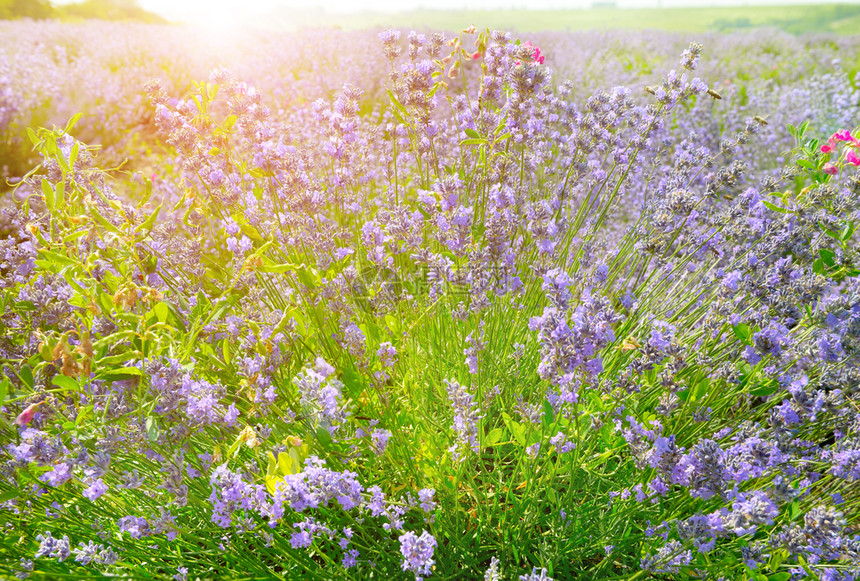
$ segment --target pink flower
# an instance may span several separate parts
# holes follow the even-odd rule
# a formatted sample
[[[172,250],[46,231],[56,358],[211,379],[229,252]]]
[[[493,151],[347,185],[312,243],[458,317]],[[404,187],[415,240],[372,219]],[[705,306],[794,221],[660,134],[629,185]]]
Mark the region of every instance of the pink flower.
[[[821,149],[820,147],[822,153],[826,153],[828,154],[833,152],[834,151],[834,147],[828,142],[827,144],[821,146]]]
[[[534,49],[534,61],[539,64],[543,64],[545,60],[545,57],[541,55],[540,48],[533,45],[530,41],[526,41],[523,46],[529,47]]]
[[[23,411],[18,415],[14,423],[20,427],[24,427],[28,425],[33,419],[36,412],[37,412],[38,406],[44,402],[38,402],[29,406]]]
[[[841,141],[845,141],[851,143],[856,143],[856,141],[851,135],[849,129],[845,129],[836,132],[831,136],[830,141],[832,142],[836,140]]]
[[[846,157],[846,162],[852,165],[856,166],[860,166],[860,156],[857,151],[853,150],[849,151]]]
[[[471,56],[472,60],[478,60],[480,57],[480,51],[475,51]]]
[[[834,165],[833,164],[828,162],[823,167],[823,171],[826,173],[830,175],[836,175],[838,172],[838,168]]]

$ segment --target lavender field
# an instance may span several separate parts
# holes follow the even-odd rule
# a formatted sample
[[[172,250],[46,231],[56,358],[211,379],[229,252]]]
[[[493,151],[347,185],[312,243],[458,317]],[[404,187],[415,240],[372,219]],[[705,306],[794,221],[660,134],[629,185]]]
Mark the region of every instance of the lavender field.
[[[326,29],[213,37],[195,29],[165,25],[0,21],[0,563],[2,579],[473,579],[489,581],[593,579],[860,580],[860,259],[855,222],[860,216],[860,36],[794,36],[771,29],[732,33],[602,32],[516,33],[477,28],[440,31]]]

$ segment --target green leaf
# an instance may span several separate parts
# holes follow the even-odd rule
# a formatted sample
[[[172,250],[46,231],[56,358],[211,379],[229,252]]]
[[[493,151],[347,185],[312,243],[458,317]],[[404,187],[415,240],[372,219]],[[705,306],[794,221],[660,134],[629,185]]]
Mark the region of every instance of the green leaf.
[[[66,391],[75,391],[79,389],[79,385],[77,381],[70,377],[63,375],[55,375],[52,380],[53,385],[57,386]]]
[[[762,385],[750,390],[750,394],[754,396],[762,397],[772,395],[778,391],[777,386],[775,382],[772,382]]]
[[[82,113],[76,113],[69,119],[62,133],[69,134],[80,119],[82,117]]]
[[[122,367],[120,368],[112,369],[101,372],[98,376],[100,379],[117,380],[128,379],[143,376],[143,372],[139,368],[133,367]]]
[[[299,281],[306,286],[310,288],[314,288],[318,285],[319,279],[317,274],[311,274],[311,269],[302,263],[296,270]]]
[[[835,264],[835,254],[832,250],[825,248],[819,248],[819,254],[824,264],[828,268],[832,268]]]
[[[802,510],[798,502],[796,500],[790,504],[789,516],[791,520],[795,520],[797,518],[802,514]]]
[[[505,432],[504,428],[498,427],[488,433],[484,440],[484,445],[488,447],[494,446],[501,441],[503,437]]]
[[[150,442],[154,442],[158,439],[159,433],[159,429],[156,418],[152,416],[146,418],[145,426],[147,437]]]
[[[554,411],[552,406],[548,400],[544,400],[543,407],[544,412],[543,417],[543,426],[548,427],[552,424],[554,417]]]
[[[223,359],[226,365],[230,367],[232,359],[231,354],[230,341],[225,338],[222,342],[222,353]]]
[[[749,345],[750,338],[752,337],[752,331],[748,325],[744,324],[733,325],[733,331],[736,337],[741,341]]]
[[[301,471],[301,462],[293,446],[288,453],[281,451],[278,455],[278,470],[283,475],[289,475],[296,474]]]
[[[778,206],[772,203],[762,199],[762,203],[768,208],[773,211],[781,213],[791,213],[791,210]]]
[[[148,202],[151,197],[152,191],[152,181],[148,178],[144,178],[144,193],[138,205],[139,208],[144,206]]]
[[[31,128],[27,127],[26,131],[29,138],[34,147],[36,148],[40,147],[41,143],[41,139],[38,137],[36,132]]]
[[[128,352],[122,354],[114,355],[101,358],[97,362],[98,367],[104,367],[114,365],[128,361],[136,358],[136,354],[132,352]]]
[[[277,468],[278,463],[273,453],[268,451],[268,457],[266,475],[267,477],[271,477],[275,475]]]
[[[147,235],[152,229],[159,214],[163,204],[159,204],[152,214],[148,216],[146,220],[141,224],[137,226],[134,230],[135,233],[142,232]]]
[[[73,146],[70,152],[69,159],[69,164],[70,168],[74,168],[74,164],[79,154],[80,147],[80,143],[76,141]]]
[[[75,260],[67,256],[43,249],[39,249],[37,252],[50,262],[59,265],[73,265],[78,264]]]
[[[328,430],[322,427],[318,427],[316,433],[317,439],[324,450],[328,450],[332,448],[333,442],[331,435]]]
[[[171,313],[168,305],[163,302],[159,302],[152,309],[158,321],[162,323],[166,323],[168,318]]]
[[[54,156],[63,171],[64,179],[67,174],[71,173],[71,169],[69,165],[68,160],[61,150],[55,146],[56,150],[54,153]]]
[[[482,145],[487,143],[487,139],[477,138],[468,138],[470,139],[465,139],[460,142],[460,145]]]
[[[397,109],[393,109],[392,112],[395,118],[400,124],[404,125],[408,125],[402,113]],[[394,136],[393,132],[392,134],[392,138]]]
[[[252,240],[263,243],[265,241],[257,229],[253,226],[249,224],[242,224],[240,227],[241,231]]]
[[[56,184],[55,193],[55,205],[58,210],[64,210],[66,205],[65,200],[65,182],[60,182]]]
[[[49,210],[53,211],[55,207],[55,198],[54,191],[47,179],[43,177],[41,184],[43,196],[46,206]]]
[[[824,274],[825,270],[824,260],[820,258],[813,261],[813,272],[816,274]]]
[[[512,420],[508,426],[514,437],[514,438],[520,446],[526,446],[526,439],[525,428],[521,424],[517,422]]]
[[[408,116],[408,111],[392,91],[388,88],[387,93],[391,102],[395,106],[397,111],[398,111],[405,116]]]
[[[92,414],[94,409],[94,405],[92,404],[79,409],[78,414],[75,421],[75,426],[81,426],[88,416]]]
[[[263,265],[257,268],[257,271],[265,273],[269,273],[278,274],[295,270],[296,266],[292,264],[278,264],[264,257],[263,261]]]
[[[824,232],[825,234],[830,237],[837,240],[840,240],[840,232],[825,227]]]
[[[114,304],[112,296],[107,293],[103,292],[99,292],[97,296],[97,301],[102,309],[103,314],[108,314],[112,312]]]
[[[481,139],[481,137],[478,132],[473,129],[469,128],[467,128],[464,130],[467,136],[476,139]]]
[[[23,365],[18,372],[18,376],[21,380],[28,388],[33,389],[34,385],[34,381],[33,377],[32,370],[29,365]]]
[[[777,570],[784,561],[788,558],[789,554],[787,550],[783,549],[778,549],[773,552],[768,563],[768,568],[773,571]],[[771,581],[781,575],[787,575],[786,579],[790,578],[790,574],[786,572],[787,573],[779,573],[770,577]]]
[[[88,209],[89,214],[103,227],[109,231],[119,234],[120,230],[98,212],[94,205],[91,205]]]

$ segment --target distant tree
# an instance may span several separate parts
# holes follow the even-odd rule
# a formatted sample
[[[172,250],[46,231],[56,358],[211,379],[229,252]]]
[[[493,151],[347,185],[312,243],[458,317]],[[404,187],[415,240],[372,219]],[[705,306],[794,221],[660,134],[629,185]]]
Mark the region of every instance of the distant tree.
[[[62,6],[60,10],[63,16],[67,17],[87,19],[122,20],[129,20],[149,22],[165,22],[163,18],[143,9],[137,0],[85,0],[81,2]]]
[[[56,16],[56,11],[50,2],[46,0],[0,0],[0,19],[10,19],[23,18],[44,19]]]

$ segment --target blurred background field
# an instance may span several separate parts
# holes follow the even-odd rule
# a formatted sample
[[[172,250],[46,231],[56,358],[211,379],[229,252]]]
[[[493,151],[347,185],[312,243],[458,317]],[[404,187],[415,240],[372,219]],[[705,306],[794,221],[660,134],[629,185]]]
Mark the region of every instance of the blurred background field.
[[[648,29],[691,32],[726,31],[755,28],[774,28],[795,34],[814,33],[856,34],[860,29],[860,4],[803,4],[681,7],[620,8],[615,0],[593,2],[591,8],[555,10],[522,8],[498,10],[442,10],[426,8],[394,11],[356,10],[332,12],[311,2],[256,11],[245,10],[239,5],[220,5],[222,12],[231,12],[232,22],[273,30],[325,27],[351,29],[386,27],[451,30],[461,27],[466,23],[480,23],[491,28],[521,31],[562,30],[604,30],[613,29],[636,30]],[[46,0],[0,0],[0,19],[21,18],[51,18],[69,21],[92,19],[149,22],[175,22],[176,18],[146,10],[137,0],[86,0],[82,2],[50,2]]]
[[[262,20],[261,24],[273,27],[289,27],[299,23],[309,26],[337,26],[349,29],[388,26],[415,28],[455,29],[465,22],[481,23],[492,28],[501,28],[523,31],[562,30],[601,30],[618,29],[639,30],[646,29],[695,32],[708,31],[726,31],[754,28],[774,28],[797,34],[827,32],[839,34],[857,34],[860,29],[860,5],[829,4],[825,5],[745,6],[626,9],[604,7],[576,10],[475,10],[453,11],[422,10],[391,14],[365,12],[361,13],[333,15],[317,11],[285,11],[276,15],[274,20]]]

